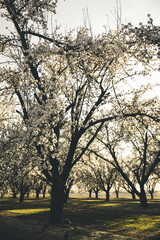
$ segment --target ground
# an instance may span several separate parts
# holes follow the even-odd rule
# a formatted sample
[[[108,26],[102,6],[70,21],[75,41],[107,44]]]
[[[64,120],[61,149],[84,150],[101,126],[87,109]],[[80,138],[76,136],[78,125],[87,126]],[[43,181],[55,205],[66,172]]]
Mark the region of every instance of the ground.
[[[126,198],[117,199],[113,199],[109,202],[107,202],[103,199],[73,198],[65,205],[64,215],[66,220],[66,224],[59,226],[52,226],[48,224],[49,210],[49,199],[41,199],[37,200],[33,199],[25,200],[24,203],[19,203],[18,200],[14,200],[10,198],[4,198],[0,200],[0,239],[3,240],[56,240],[106,240],[123,240],[127,239],[134,240],[160,240],[160,200],[156,199],[149,202],[149,207],[145,210],[140,207],[138,200],[124,199]]]

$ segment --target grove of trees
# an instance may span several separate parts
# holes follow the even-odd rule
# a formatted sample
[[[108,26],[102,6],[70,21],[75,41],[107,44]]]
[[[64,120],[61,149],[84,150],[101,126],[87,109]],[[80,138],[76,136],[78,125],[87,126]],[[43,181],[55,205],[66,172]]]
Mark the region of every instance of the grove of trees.
[[[159,137],[159,97],[146,98],[147,91],[151,91],[152,82],[137,88],[133,86],[133,77],[143,78],[153,70],[158,70],[160,28],[154,25],[150,16],[147,25],[141,25],[135,28],[130,24],[124,25],[115,30],[106,32],[98,36],[93,36],[84,26],[75,31],[63,35],[58,32],[57,25],[51,32],[48,27],[48,18],[56,13],[57,0],[2,0],[0,4],[2,15],[12,26],[8,35],[0,34],[0,54],[3,62],[0,66],[0,97],[2,102],[7,103],[1,116],[0,129],[0,163],[1,181],[5,186],[11,184],[11,178],[15,181],[14,188],[17,183],[23,185],[23,189],[30,186],[30,179],[37,176],[51,186],[51,202],[50,223],[55,224],[63,222],[63,209],[67,192],[73,183],[75,176],[73,171],[80,171],[80,161],[88,162],[86,155],[90,155],[98,162],[105,161],[106,167],[95,172],[100,174],[100,186],[107,194],[112,184],[107,185],[107,179],[113,170],[112,177],[119,173],[139,198],[142,206],[147,208],[147,202],[144,187],[153,172],[158,170],[160,158]],[[129,151],[128,155],[124,154],[125,150]],[[37,187],[41,184],[37,180]]]

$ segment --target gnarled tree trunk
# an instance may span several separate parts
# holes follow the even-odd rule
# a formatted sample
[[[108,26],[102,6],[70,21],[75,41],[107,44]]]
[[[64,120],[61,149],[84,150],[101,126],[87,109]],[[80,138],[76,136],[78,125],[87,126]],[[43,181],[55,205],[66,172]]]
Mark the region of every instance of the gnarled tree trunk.
[[[51,202],[50,219],[50,223],[55,224],[59,224],[63,223],[63,214],[64,198],[64,185],[57,181],[53,183],[51,191]]]
[[[106,193],[106,201],[109,201],[110,197],[109,190],[107,188]]]
[[[146,194],[144,188],[144,186],[141,186],[141,191],[139,195],[141,207],[143,208],[147,208],[148,206]]]

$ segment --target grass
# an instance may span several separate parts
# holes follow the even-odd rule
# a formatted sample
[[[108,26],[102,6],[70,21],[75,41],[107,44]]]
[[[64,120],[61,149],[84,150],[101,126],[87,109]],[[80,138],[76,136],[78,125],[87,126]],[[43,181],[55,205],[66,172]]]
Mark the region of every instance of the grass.
[[[65,205],[64,212],[64,217],[70,220],[73,226],[90,231],[95,231],[101,233],[106,233],[128,238],[129,239],[156,240],[160,240],[160,200],[149,200],[149,206],[146,210],[141,208],[138,200],[124,199],[111,199],[110,202],[106,202],[102,199],[96,200],[97,199],[77,198],[73,198]],[[24,203],[20,203],[16,200],[4,198],[0,200],[0,218],[1,216],[0,224],[3,225],[3,219],[5,223],[4,229],[10,228],[14,232],[19,232],[15,229],[23,229],[25,232],[27,227],[27,234],[31,234],[34,240],[38,240],[42,238],[35,238],[34,233],[40,233],[42,229],[46,232],[45,225],[49,217],[49,213],[50,199],[44,199],[34,200],[36,199],[25,200]],[[11,227],[12,223],[18,221],[16,226]],[[94,239],[113,239],[111,238],[104,238],[98,237]],[[10,220],[10,225],[6,222]],[[27,239],[32,239],[30,235]],[[50,238],[43,238],[44,240]]]
[[[6,213],[4,212],[8,213],[12,213],[24,215],[28,215],[37,214],[41,212],[44,212],[49,211],[49,208],[39,208],[37,209],[20,209],[6,210],[2,212]]]

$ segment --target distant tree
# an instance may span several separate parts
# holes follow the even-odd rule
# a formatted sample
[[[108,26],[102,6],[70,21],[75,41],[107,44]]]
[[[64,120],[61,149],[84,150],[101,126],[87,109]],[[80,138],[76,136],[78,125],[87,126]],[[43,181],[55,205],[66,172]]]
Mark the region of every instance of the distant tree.
[[[91,188],[90,187],[88,191],[89,194],[89,198],[93,197],[92,196],[93,189]]]
[[[97,199],[98,197],[98,192],[101,190],[105,192],[106,194],[106,201],[109,201],[110,194],[109,194],[112,187],[114,183],[116,178],[117,178],[117,174],[115,168],[114,168],[104,161],[100,159],[95,158],[94,155],[88,158],[91,160],[89,160],[84,164],[79,173],[79,178],[82,183],[89,192],[89,197],[91,197],[91,194],[94,190],[95,196]]]
[[[126,189],[126,193],[127,191],[130,195],[131,194],[133,200],[136,199],[136,194],[134,190],[134,188],[130,187],[132,186],[128,184],[127,181],[124,180],[122,183],[122,187],[125,191]],[[135,182],[134,183],[135,185]]]
[[[154,198],[153,193],[154,195],[156,185],[158,181],[158,179],[156,175],[154,174],[152,174],[148,180],[146,184],[146,188],[148,193],[150,194],[152,200]]]
[[[21,125],[12,124],[11,126],[9,125],[3,129],[3,133],[1,136],[1,142],[0,140],[1,148],[1,173],[3,184],[7,186],[7,188],[11,190],[13,194],[13,198],[16,198],[18,193],[20,193],[20,201],[23,201],[24,197],[24,196],[29,189],[32,185],[32,176],[34,168],[33,161],[32,163],[32,158],[34,155],[29,146],[26,141],[25,146],[23,143],[23,138],[24,136],[22,132]]]
[[[95,197],[98,198],[98,194],[100,190],[99,181],[98,183],[97,174],[97,168],[98,164],[97,160],[91,160],[89,155],[87,156],[85,156],[85,161],[82,161],[81,165],[80,163],[79,166],[79,171],[77,167],[77,180],[78,184],[81,184],[82,188],[88,191],[89,195],[89,199],[90,197],[91,199],[93,191],[95,193]]]
[[[106,126],[106,136],[103,129],[103,140],[100,136],[98,138],[100,142],[105,147],[106,151],[106,156],[104,152],[104,147],[102,147],[102,154],[98,153],[94,151],[96,155],[104,159],[117,169],[128,185],[129,186],[128,190],[133,194],[135,194],[139,197],[140,201],[142,207],[147,208],[147,201],[145,189],[147,182],[157,166],[158,166],[160,162],[159,137],[159,124],[154,124],[154,122],[149,122],[145,119],[131,120],[131,118],[127,127],[127,123],[121,125],[121,127],[117,125]],[[123,155],[124,151],[126,152],[126,148],[128,148],[128,156]],[[108,158],[105,157],[108,156]]]
[[[122,188],[128,193],[131,194],[133,200],[136,199],[136,194],[134,190],[134,188],[132,188],[132,186],[128,184],[128,182],[124,179],[122,179],[121,184]],[[132,177],[131,175],[131,171],[129,175],[129,173],[127,173],[128,178],[130,179],[134,186],[136,185],[136,181],[135,177]]]
[[[46,193],[48,184],[45,182],[43,184],[42,190],[43,198],[47,197],[46,196]]]
[[[36,191],[36,199],[39,199],[39,195],[42,190],[43,186],[43,183],[40,179],[39,181],[37,181],[34,183],[34,187]]]
[[[113,186],[115,190],[116,198],[119,198],[119,193],[122,186],[122,178],[120,174],[119,173],[118,171],[117,174],[117,175],[115,180]]]
[[[98,168],[97,172],[98,170],[98,179],[97,179],[99,183],[100,189],[106,193],[106,201],[109,201],[110,197],[110,191],[117,177],[117,173],[115,168],[109,164],[106,163],[104,164],[99,168]]]

